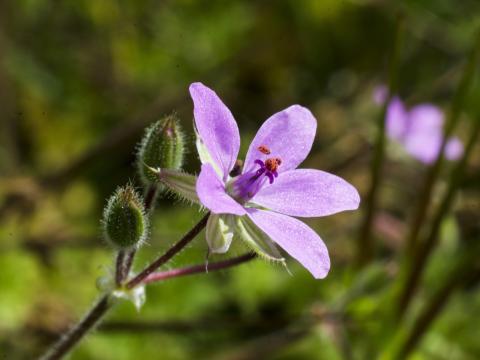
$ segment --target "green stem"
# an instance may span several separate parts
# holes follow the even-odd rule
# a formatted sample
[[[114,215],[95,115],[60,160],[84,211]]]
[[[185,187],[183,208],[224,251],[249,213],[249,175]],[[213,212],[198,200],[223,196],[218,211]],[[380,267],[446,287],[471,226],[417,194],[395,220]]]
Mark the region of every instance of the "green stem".
[[[406,250],[408,255],[413,254],[417,245],[418,237],[426,216],[436,180],[440,172],[444,158],[445,148],[450,136],[457,125],[460,113],[464,103],[465,98],[470,88],[480,52],[480,35],[475,45],[470,54],[469,59],[464,69],[461,81],[460,81],[454,96],[444,130],[444,135],[439,152],[439,154],[434,164],[430,168],[425,179],[422,189],[419,193],[419,199],[410,229],[406,242]]]
[[[403,33],[403,16],[398,14],[394,45],[392,50],[390,67],[389,72],[389,85],[388,96],[379,115],[377,122],[377,134],[374,149],[374,154],[371,171],[372,176],[369,190],[366,200],[366,211],[364,220],[359,234],[357,256],[357,265],[364,266],[371,260],[374,250],[374,244],[372,234],[372,226],[376,208],[379,188],[383,171],[383,165],[385,154],[385,149],[386,137],[385,133],[386,123],[386,114],[388,105],[397,88],[397,77]]]
[[[450,175],[449,186],[435,214],[428,234],[424,241],[417,246],[417,250],[413,255],[413,261],[408,263],[408,272],[405,285],[400,296],[397,312],[400,318],[405,313],[416,290],[422,274],[427,264],[428,259],[439,240],[439,234],[442,222],[447,214],[448,214],[463,176],[469,158],[480,133],[480,120],[476,120],[469,139],[463,156],[454,168]]]
[[[470,250],[470,260],[466,267],[463,261],[459,262],[459,266],[451,272],[449,279],[439,288],[427,302],[414,322],[413,326],[406,339],[401,346],[395,358],[402,359],[406,359],[411,352],[419,343],[426,332],[448,302],[451,297],[460,286],[472,280],[480,278],[480,267],[471,266],[473,260],[477,260]]]

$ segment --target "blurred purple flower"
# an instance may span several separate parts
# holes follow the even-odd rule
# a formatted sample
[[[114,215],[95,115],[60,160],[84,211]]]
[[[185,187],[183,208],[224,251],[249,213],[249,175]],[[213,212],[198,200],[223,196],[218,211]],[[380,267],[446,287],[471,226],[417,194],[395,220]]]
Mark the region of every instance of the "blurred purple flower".
[[[384,85],[379,85],[375,87],[373,91],[373,98],[374,102],[378,105],[382,105],[386,102],[388,94],[388,90],[386,86]]]
[[[197,147],[203,164],[196,185],[197,194],[202,204],[214,214],[223,214],[236,219],[236,224],[244,224],[246,229],[248,223],[281,247],[312,273],[315,278],[323,278],[329,273],[330,263],[327,248],[319,236],[309,226],[291,216],[304,217],[314,217],[330,215],[341,211],[357,209],[360,201],[359,194],[353,186],[337,176],[317,170],[296,168],[306,157],[310,151],[316,133],[316,120],[308,109],[298,105],[294,105],[270,117],[261,127],[250,145],[243,168],[238,174],[231,173],[235,166],[240,145],[240,138],[237,125],[231,113],[214,91],[200,83],[195,83],[190,86],[190,93],[194,103],[194,111],[195,123],[198,134]],[[227,252],[230,243],[223,246],[215,252]],[[225,220],[221,225],[226,226],[233,223]],[[207,242],[210,235],[207,227]]]
[[[432,164],[438,157],[443,137],[443,132],[444,116],[441,110],[437,107],[431,104],[421,104],[407,110],[399,97],[393,97],[387,108],[386,121],[386,130],[389,137],[403,145],[403,146],[408,153],[420,161],[426,164]],[[452,137],[447,140],[445,151],[445,157],[449,160],[456,160],[462,156],[463,152],[463,145],[457,137]]]

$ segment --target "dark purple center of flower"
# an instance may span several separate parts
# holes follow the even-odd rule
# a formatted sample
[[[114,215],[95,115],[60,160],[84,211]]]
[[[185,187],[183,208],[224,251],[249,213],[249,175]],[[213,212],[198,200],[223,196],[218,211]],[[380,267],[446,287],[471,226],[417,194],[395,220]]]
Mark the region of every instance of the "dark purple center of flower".
[[[253,169],[239,176],[233,180],[233,187],[231,188],[233,191],[232,196],[241,202],[246,201],[254,196],[263,185],[267,178],[271,185],[279,175],[277,170],[282,163],[281,157],[270,157],[264,160],[260,159],[257,159],[253,162],[260,167],[255,170]],[[270,155],[271,153],[270,149],[265,144],[258,147],[259,152],[266,155]]]
[[[269,179],[269,183],[272,184],[274,180],[278,175],[277,169],[281,164],[281,158],[269,158],[264,161],[257,159],[253,162],[261,167],[256,171],[255,176],[252,176],[251,180],[256,181],[261,175],[265,175]]]

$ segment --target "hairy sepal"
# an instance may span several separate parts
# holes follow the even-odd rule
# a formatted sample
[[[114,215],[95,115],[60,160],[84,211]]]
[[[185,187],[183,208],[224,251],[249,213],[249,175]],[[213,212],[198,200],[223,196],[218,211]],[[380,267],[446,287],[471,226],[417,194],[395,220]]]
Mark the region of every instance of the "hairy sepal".
[[[243,216],[239,217],[236,217],[236,229],[239,236],[245,243],[246,245],[262,258],[269,261],[279,263],[286,266],[285,258],[281,254],[272,241],[267,235],[252,222],[248,216]]]

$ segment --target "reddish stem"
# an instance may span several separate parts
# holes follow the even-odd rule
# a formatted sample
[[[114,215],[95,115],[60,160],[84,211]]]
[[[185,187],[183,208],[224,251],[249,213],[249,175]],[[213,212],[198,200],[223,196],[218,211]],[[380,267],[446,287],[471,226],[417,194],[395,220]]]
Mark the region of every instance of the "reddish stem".
[[[212,271],[216,271],[224,269],[238,265],[242,263],[250,261],[256,257],[256,253],[248,253],[241,256],[222,261],[217,262],[209,264],[207,269],[207,265],[202,264],[160,272],[156,272],[152,273],[145,278],[142,283],[145,284],[156,282],[172,278],[189,275],[201,273],[207,273]]]
[[[157,269],[161,266],[167,262],[175,255],[179,252],[195,238],[205,227],[210,213],[207,213],[199,222],[195,227],[190,230],[183,238],[176,243],[164,254],[158,258],[149,265],[140,273],[135,277],[127,283],[127,288],[131,289],[139,284]]]

